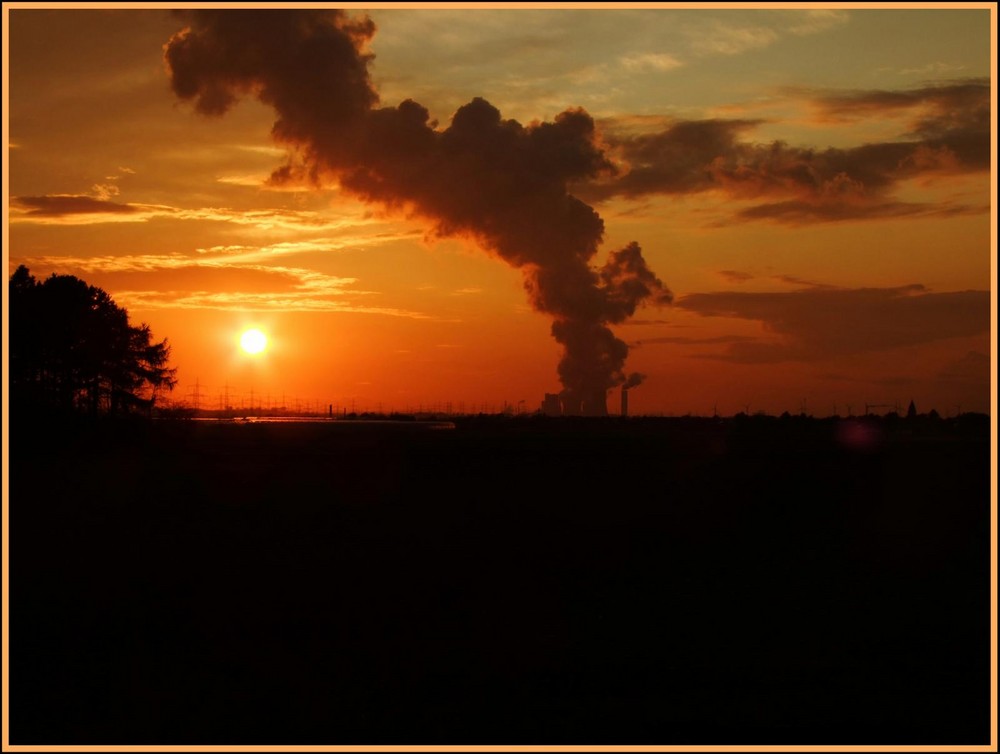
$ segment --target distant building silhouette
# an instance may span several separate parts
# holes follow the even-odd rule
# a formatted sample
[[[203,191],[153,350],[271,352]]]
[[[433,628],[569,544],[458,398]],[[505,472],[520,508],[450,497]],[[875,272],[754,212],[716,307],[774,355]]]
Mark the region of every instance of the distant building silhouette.
[[[559,394],[555,394],[545,393],[541,408],[542,413],[547,416],[560,416],[562,413]]]
[[[620,414],[623,418],[628,416],[628,387],[623,385],[621,392],[621,403]]]
[[[911,399],[908,409],[907,414],[907,419],[915,419],[917,416],[917,412],[914,401]]]

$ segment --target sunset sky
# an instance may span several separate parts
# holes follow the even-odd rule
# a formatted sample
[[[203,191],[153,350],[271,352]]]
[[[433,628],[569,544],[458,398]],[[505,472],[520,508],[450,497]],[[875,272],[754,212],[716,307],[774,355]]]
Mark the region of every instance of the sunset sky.
[[[9,41],[8,242],[3,245],[8,274],[24,263],[37,278],[70,273],[104,289],[170,345],[180,384],[169,398],[190,401],[197,381],[204,407],[256,399],[386,410],[436,406],[537,409],[545,393],[561,391],[560,375],[609,388],[609,412],[618,412],[618,382],[638,372],[646,378],[629,396],[632,413],[862,413],[865,404],[916,404],[919,411],[990,411],[991,238],[991,4],[961,9],[408,9],[369,8],[269,22],[224,10],[211,17],[155,9],[47,10],[13,4],[3,8]],[[609,332],[628,346],[627,359],[594,376],[587,359],[605,354],[587,339]],[[268,347],[254,356],[240,348],[240,337],[251,326],[267,334]]]

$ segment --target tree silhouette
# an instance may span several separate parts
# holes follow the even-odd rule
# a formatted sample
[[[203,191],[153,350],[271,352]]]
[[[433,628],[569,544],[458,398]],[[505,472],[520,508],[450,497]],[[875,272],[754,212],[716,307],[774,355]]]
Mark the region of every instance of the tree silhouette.
[[[148,325],[131,326],[126,310],[116,305],[108,293],[73,276],[54,274],[40,284],[23,264],[12,275],[9,282],[10,331],[9,372],[12,407],[30,410],[84,411],[93,414],[104,413],[112,415],[152,409],[157,394],[163,387],[171,391],[176,384],[176,370],[167,366],[170,350],[166,340],[154,342]]]

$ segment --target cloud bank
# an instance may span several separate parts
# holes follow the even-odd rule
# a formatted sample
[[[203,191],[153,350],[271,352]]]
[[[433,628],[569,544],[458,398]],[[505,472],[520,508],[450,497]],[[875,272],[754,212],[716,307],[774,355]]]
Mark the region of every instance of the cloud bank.
[[[732,341],[725,352],[716,358],[741,363],[771,363],[787,361],[808,361],[842,357],[854,354],[923,344],[939,340],[978,335],[990,331],[990,295],[989,291],[928,292],[924,286],[916,284],[889,288],[852,288],[815,287],[787,292],[754,293],[742,292],[693,293],[678,299],[676,306],[707,317],[725,317],[759,321],[767,332],[779,337],[777,342],[741,339]]]
[[[636,198],[654,194],[671,195],[717,191],[733,199],[759,202],[735,213],[740,220],[766,220],[795,225],[832,221],[961,214],[986,211],[988,207],[947,204],[925,204],[898,200],[892,195],[903,181],[990,171],[990,82],[977,79],[904,91],[865,91],[842,93],[796,90],[796,94],[806,97],[820,123],[841,122],[886,115],[907,119],[899,140],[866,144],[847,149],[794,147],[780,141],[760,145],[749,140],[747,133],[764,121],[748,119],[677,120],[664,125],[659,130],[636,133],[629,118],[619,128],[610,120],[605,138],[619,171],[579,188],[581,195],[594,201],[617,196]]]

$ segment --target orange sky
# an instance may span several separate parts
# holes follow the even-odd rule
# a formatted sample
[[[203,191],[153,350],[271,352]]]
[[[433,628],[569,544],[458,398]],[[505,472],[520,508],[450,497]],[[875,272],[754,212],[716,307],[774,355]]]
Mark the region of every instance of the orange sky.
[[[867,404],[916,404],[920,411],[990,411],[991,178],[991,7],[953,10],[452,10],[384,9],[261,25],[154,10],[42,10],[13,4],[3,7],[9,35],[7,272],[25,263],[36,277],[71,273],[105,289],[170,344],[180,383],[170,398],[190,401],[196,381],[205,407],[256,399],[374,409],[538,407],[545,392],[559,392],[564,346],[550,332],[554,320],[608,330],[628,346],[627,361],[601,377],[617,412],[617,382],[636,371],[646,378],[630,395],[631,413],[858,412]],[[642,268],[595,278],[584,314],[569,281],[573,270],[597,269],[633,241],[641,247]],[[257,357],[238,348],[248,326],[267,332],[270,346]],[[268,179],[292,154],[295,170],[311,170],[318,181]],[[582,201],[601,216],[604,234],[579,232]],[[650,284],[629,317],[622,297],[640,279]],[[404,104],[409,98],[427,110],[426,124]],[[596,254],[581,251],[594,236]]]

